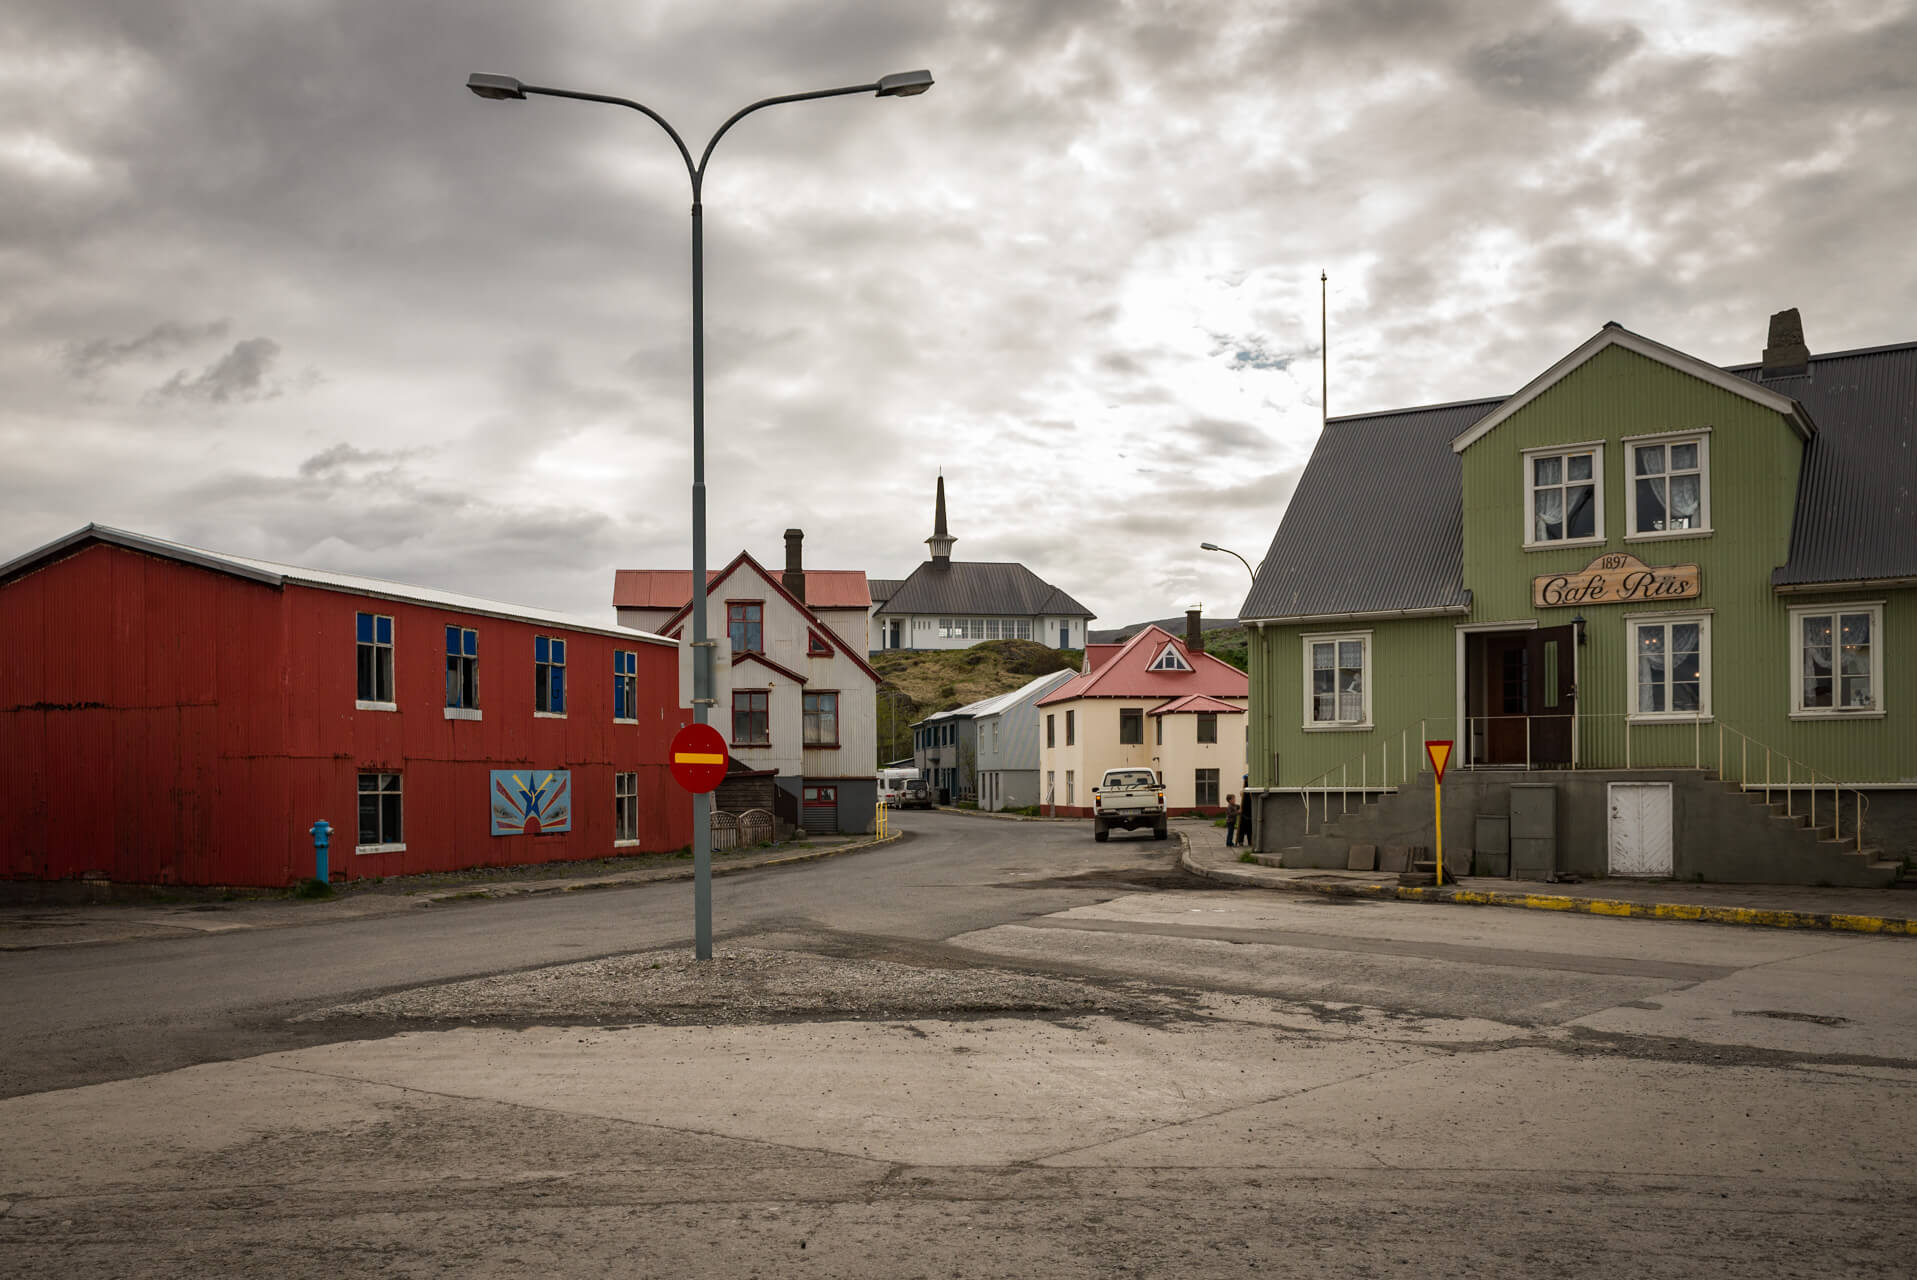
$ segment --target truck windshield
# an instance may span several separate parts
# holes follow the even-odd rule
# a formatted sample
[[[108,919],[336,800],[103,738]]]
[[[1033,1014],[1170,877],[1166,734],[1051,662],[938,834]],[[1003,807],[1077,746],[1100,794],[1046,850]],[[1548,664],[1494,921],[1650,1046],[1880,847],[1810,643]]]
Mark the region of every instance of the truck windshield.
[[[1127,787],[1147,787],[1156,785],[1156,778],[1150,770],[1117,770],[1109,772],[1105,775],[1103,786],[1120,788]]]

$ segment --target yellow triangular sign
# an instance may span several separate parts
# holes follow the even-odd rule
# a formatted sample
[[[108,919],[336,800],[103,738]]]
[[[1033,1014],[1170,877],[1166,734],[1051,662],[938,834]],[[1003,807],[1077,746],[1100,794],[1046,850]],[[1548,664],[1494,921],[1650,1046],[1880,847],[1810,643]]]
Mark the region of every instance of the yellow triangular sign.
[[[1442,783],[1447,763],[1454,743],[1449,740],[1428,740],[1424,743],[1437,783]]]

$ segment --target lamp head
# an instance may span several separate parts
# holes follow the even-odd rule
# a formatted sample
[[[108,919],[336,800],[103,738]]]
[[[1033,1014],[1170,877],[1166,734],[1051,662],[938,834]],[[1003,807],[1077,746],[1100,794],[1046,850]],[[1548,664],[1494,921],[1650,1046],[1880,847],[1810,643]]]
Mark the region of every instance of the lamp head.
[[[877,83],[876,96],[915,96],[925,92],[935,83],[929,69],[884,75]]]
[[[1209,542],[1202,542],[1200,545],[1201,549],[1209,551],[1219,551],[1224,550],[1216,544]]]
[[[479,97],[494,100],[518,99],[523,100],[526,96],[520,81],[510,76],[484,73],[474,73],[468,76],[467,88]]]

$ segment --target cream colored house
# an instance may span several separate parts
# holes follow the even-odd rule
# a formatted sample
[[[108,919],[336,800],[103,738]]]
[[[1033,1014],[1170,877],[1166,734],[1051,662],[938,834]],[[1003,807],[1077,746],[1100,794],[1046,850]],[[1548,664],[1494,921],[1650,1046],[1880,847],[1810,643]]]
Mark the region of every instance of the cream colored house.
[[[1246,713],[1249,691],[1247,674],[1205,653],[1195,614],[1190,614],[1186,640],[1151,625],[1121,644],[1087,646],[1084,672],[1039,701],[1040,803],[1061,816],[1090,816],[1090,790],[1108,768],[1143,767],[1158,771],[1165,787],[1167,807],[1174,812],[1222,813],[1226,796],[1240,794],[1246,767]]]

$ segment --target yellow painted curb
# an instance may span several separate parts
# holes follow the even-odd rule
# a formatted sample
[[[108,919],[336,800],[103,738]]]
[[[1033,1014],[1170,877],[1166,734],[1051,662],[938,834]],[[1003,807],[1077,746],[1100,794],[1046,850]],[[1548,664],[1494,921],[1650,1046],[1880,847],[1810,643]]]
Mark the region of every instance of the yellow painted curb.
[[[1676,903],[1651,903],[1558,895],[1399,886],[1393,896],[1402,900],[1510,907],[1621,917],[1664,919],[1779,928],[1840,931],[1899,936],[1917,936],[1917,920],[1895,917],[1838,913],[1820,913],[1741,907],[1721,907]]]

